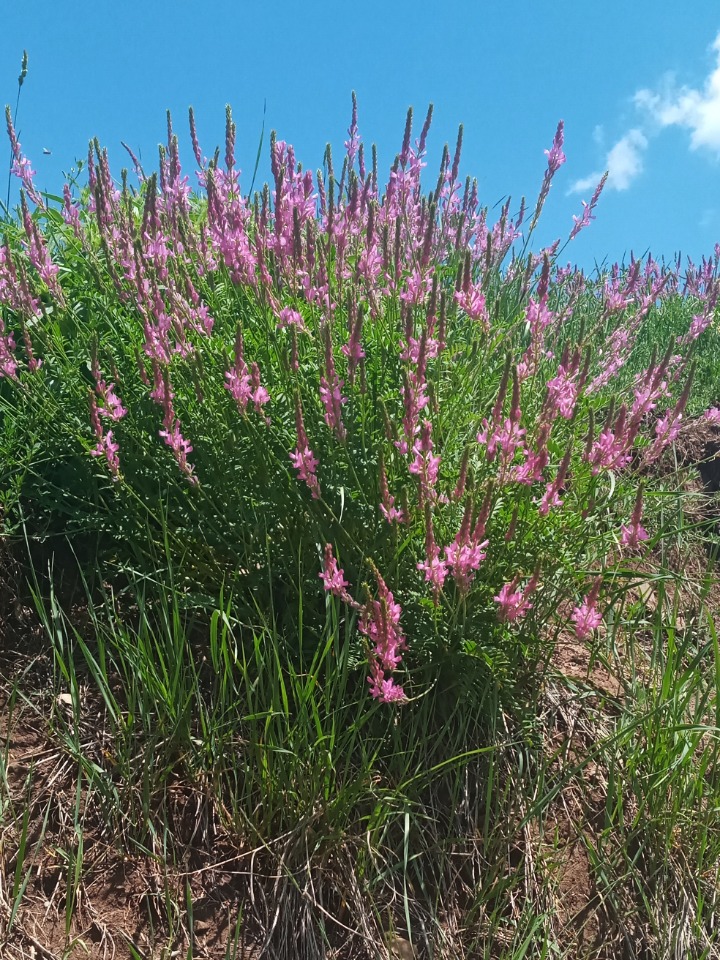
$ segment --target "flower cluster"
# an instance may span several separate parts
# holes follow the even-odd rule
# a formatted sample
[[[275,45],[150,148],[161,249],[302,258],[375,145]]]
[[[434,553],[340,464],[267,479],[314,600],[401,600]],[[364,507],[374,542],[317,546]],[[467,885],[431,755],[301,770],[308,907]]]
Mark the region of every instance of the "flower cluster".
[[[372,697],[384,703],[404,701],[406,697],[403,689],[391,675],[398,668],[407,645],[400,623],[402,608],[395,600],[379,571],[375,571],[378,587],[378,599],[369,597],[364,605],[357,603],[348,592],[349,583],[345,579],[344,570],[338,566],[331,544],[326,544],[324,551],[324,566],[319,576],[323,581],[325,590],[360,612],[359,631],[371,642],[369,683]]]
[[[3,389],[18,396],[46,378],[54,390],[58,355],[44,321],[70,317],[72,279],[62,267],[67,250],[82,250],[128,323],[139,383],[115,372],[105,380],[93,352],[90,409],[95,457],[104,457],[113,476],[120,476],[116,430],[122,437],[125,475],[131,432],[163,413],[150,441],[173,455],[172,468],[195,487],[202,474],[208,437],[223,435],[222,488],[254,515],[281,503],[288,514],[256,525],[277,537],[291,528],[300,547],[336,539],[342,527],[357,567],[371,555],[405,597],[452,638],[494,616],[497,635],[523,630],[529,612],[554,588],[545,559],[571,529],[588,561],[637,550],[650,537],[643,524],[643,487],[628,520],[632,470],[652,464],[677,437],[686,419],[698,339],[710,337],[720,292],[720,248],[684,273],[650,257],[614,265],[593,280],[557,263],[559,240],[532,254],[526,244],[565,160],[563,122],[556,128],[535,208],[504,203],[495,223],[480,205],[476,181],[460,179],[463,131],[443,154],[433,190],[422,176],[433,110],[429,109],[417,140],[409,110],[401,146],[383,187],[374,150],[365,152],[355,96],[341,164],[328,148],[316,175],[301,166],[291,145],[273,135],[270,144],[271,183],[253,197],[242,195],[232,114],[226,113],[224,152],[204,157],[191,111],[189,129],[200,194],[191,190],[170,116],[156,174],[148,175],[129,150],[141,190],[112,178],[107,152],[94,141],[89,147],[86,201],[67,183],[51,235],[31,206],[45,207],[7,112],[14,172],[22,184],[16,239],[0,245],[0,375]],[[359,611],[359,629],[369,645],[371,695],[384,702],[403,698],[394,676],[405,648],[400,606],[378,572],[376,597],[358,605],[329,545],[320,575],[326,592]],[[688,328],[634,367],[647,322],[668,298],[683,296],[688,304]],[[598,579],[571,613],[578,638],[586,638],[601,622]],[[602,490],[619,475],[626,481],[617,523],[595,523]],[[604,176],[568,233],[571,240],[592,221],[606,180]],[[118,382],[144,413],[116,428],[127,412],[116,391]],[[265,495],[264,485],[285,484],[281,496]],[[148,437],[132,440],[145,453]],[[83,366],[92,347],[84,340]],[[720,421],[716,407],[705,418]]]
[[[97,357],[93,355],[91,369],[95,382],[95,393],[90,393],[90,419],[97,441],[96,445],[91,450],[91,455],[97,457],[104,456],[114,480],[119,477],[119,444],[113,439],[113,429],[105,430],[103,420],[119,421],[125,417],[127,413],[115,391],[115,382],[108,383],[103,379]]]

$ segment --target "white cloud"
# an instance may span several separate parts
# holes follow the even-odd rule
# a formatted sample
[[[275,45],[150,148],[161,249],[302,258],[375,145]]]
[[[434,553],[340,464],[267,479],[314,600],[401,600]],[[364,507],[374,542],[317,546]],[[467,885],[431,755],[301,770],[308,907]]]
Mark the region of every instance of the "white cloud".
[[[643,168],[642,153],[647,148],[648,140],[640,129],[634,128],[627,132],[613,147],[608,154],[606,164],[609,173],[607,186],[612,189],[621,190],[627,189],[635,178],[641,173]]]
[[[607,153],[604,169],[609,170],[607,189],[625,191],[643,170],[643,155],[648,146],[648,138],[657,134],[663,129],[674,126],[689,129],[691,149],[707,148],[720,156],[720,32],[710,47],[715,55],[713,68],[705,79],[702,89],[678,85],[673,74],[666,74],[660,89],[645,88],[637,91],[632,100],[644,116],[642,127],[635,127],[627,131]],[[574,182],[568,192],[573,193],[586,192],[596,186],[601,176],[601,172],[595,172]],[[592,138],[598,146],[602,146],[603,128],[596,125]]]
[[[634,102],[660,128],[675,126],[687,128],[690,132],[690,144],[692,149],[707,148],[720,155],[720,32],[711,46],[716,55],[714,68],[706,78],[702,90],[686,86],[677,87],[672,76],[666,77],[663,91],[659,92],[648,89],[639,90],[635,95]]]
[[[605,163],[605,168],[608,172],[608,179],[606,188],[621,191],[628,189],[633,180],[642,172],[643,166],[642,155],[648,144],[647,138],[639,128],[633,128],[626,133],[608,152]],[[595,187],[602,176],[602,172],[595,172],[574,182],[570,188],[570,193],[585,192]]]
[[[595,172],[585,177],[574,181],[568,190],[568,194],[586,192],[595,188],[599,181],[602,175],[600,172]]]

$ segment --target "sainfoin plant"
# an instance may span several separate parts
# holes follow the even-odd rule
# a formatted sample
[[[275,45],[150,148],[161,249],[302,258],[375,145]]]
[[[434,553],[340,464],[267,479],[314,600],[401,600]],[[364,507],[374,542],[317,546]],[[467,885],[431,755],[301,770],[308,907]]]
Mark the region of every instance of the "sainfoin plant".
[[[80,551],[92,543],[109,577],[148,563],[155,543],[169,542],[187,606],[200,610],[221,586],[231,590],[241,622],[269,609],[288,645],[297,644],[299,608],[306,630],[319,632],[331,604],[353,626],[371,697],[392,704],[422,693],[445,657],[458,669],[471,662],[496,679],[530,670],[547,655],[547,638],[561,621],[584,640],[603,624],[607,570],[623,554],[640,552],[653,537],[652,479],[638,492],[637,476],[675,440],[691,394],[693,352],[715,316],[720,248],[699,265],[631,259],[593,279],[560,262],[560,241],[534,253],[529,242],[565,158],[563,123],[555,131],[535,208],[505,204],[494,224],[479,199],[476,180],[460,180],[462,128],[453,152],[445,148],[436,182],[423,175],[432,108],[414,140],[412,110],[385,185],[358,132],[356,103],[341,163],[328,148],[318,171],[302,169],[291,146],[273,135],[270,146],[272,183],[251,197],[243,194],[235,157],[236,130],[228,107],[224,156],[204,157],[189,113],[197,188],[190,188],[170,116],[157,172],[148,176],[133,156],[137,186],[125,170],[115,182],[106,150],[90,144],[86,187],[66,183],[59,209],[40,197],[7,113],[16,172],[22,181],[21,217],[0,246],[0,384],[7,445],[25,472],[3,477],[6,532],[24,519],[35,539],[63,532]],[[693,325],[639,369],[630,362],[640,333],[668,301],[682,296],[692,301]],[[605,178],[569,231],[568,243],[593,219]]]

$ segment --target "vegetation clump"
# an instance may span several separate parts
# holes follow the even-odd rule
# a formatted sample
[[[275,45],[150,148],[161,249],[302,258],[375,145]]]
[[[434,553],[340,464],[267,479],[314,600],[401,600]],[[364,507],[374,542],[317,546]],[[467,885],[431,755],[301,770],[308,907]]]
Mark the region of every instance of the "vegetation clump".
[[[533,253],[531,241],[555,177],[565,160],[559,123],[535,206],[505,204],[496,223],[480,203],[476,180],[460,178],[462,131],[431,186],[423,174],[432,107],[414,140],[412,110],[386,184],[359,136],[355,98],[341,165],[328,148],[317,172],[302,169],[291,146],[271,135],[272,184],[245,197],[235,159],[235,125],[227,109],[224,156],[204,157],[189,113],[198,188],[191,188],[169,114],[157,172],[148,175],[137,159],[114,181],[107,151],[90,143],[86,185],[67,183],[60,199],[41,194],[6,111],[15,173],[22,182],[19,216],[6,221],[0,255],[0,503],[5,545],[29,550],[38,571],[33,595],[73,710],[65,738],[112,830],[132,829],[157,854],[157,804],[172,774],[201,791],[228,837],[245,837],[279,873],[275,892],[288,921],[254,899],[250,923],[272,956],[286,956],[293,920],[302,914],[309,956],[331,956],[327,931],[353,930],[352,942],[371,954],[372,932],[400,923],[409,939],[443,957],[463,943],[471,955],[534,956],[533,937],[555,951],[552,911],[502,901],[521,879],[506,853],[522,834],[528,852],[545,850],[557,795],[602,766],[605,824],[588,844],[587,873],[616,933],[630,902],[642,937],[655,938],[638,858],[623,861],[611,838],[632,835],[648,859],[680,797],[688,801],[689,848],[708,868],[720,845],[709,780],[690,774],[693,750],[708,773],[716,751],[717,669],[689,676],[706,659],[720,663],[705,583],[692,634],[678,634],[682,591],[672,588],[667,552],[708,529],[682,518],[687,489],[663,467],[690,417],[718,424],[718,248],[701,264],[635,259],[589,276],[560,261],[565,248],[593,219],[604,177],[566,239]],[[593,700],[602,737],[577,760],[553,748],[547,709],[557,688],[558,651],[571,645],[591,674],[644,632],[651,634],[643,676],[620,669],[622,693]],[[113,744],[113,763],[90,761],[81,737],[82,687],[90,678]],[[666,889],[691,891],[693,943],[712,937],[712,874],[695,873],[691,889],[670,869]],[[57,569],[42,568],[64,549],[86,585],[84,630],[56,592]],[[649,577],[670,600],[649,614],[635,602],[635,586]],[[458,870],[451,924],[440,904],[451,867]],[[338,877],[351,878],[356,915],[330,890]],[[534,866],[549,892],[555,873],[541,858]],[[619,719],[604,711],[608,697],[623,704]],[[292,837],[276,854],[276,837]]]

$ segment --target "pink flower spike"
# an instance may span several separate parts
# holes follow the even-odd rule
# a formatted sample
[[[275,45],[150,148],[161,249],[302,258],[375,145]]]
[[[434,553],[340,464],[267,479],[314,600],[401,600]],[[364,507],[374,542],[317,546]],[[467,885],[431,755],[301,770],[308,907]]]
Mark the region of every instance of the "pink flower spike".
[[[352,97],[352,115],[350,128],[348,128],[349,140],[345,141],[344,145],[347,151],[348,163],[351,169],[356,155],[361,138],[358,133],[357,116],[357,100],[354,91]]]
[[[406,699],[403,689],[395,683],[392,678],[386,679],[385,673],[396,669],[401,660],[406,644],[400,625],[401,606],[395,602],[392,592],[388,588],[379,572],[375,570],[378,583],[378,600],[370,600],[362,609],[362,614],[358,627],[361,633],[367,637],[374,646],[371,654],[369,683],[371,687],[371,695],[382,703],[394,702]]]
[[[448,562],[441,558],[440,551],[435,540],[433,528],[431,507],[426,503],[425,512],[425,521],[426,529],[425,546],[426,558],[417,564],[417,569],[425,572],[425,580],[433,585],[434,602],[437,606],[439,600],[439,595],[442,589],[448,570]]]
[[[425,560],[417,563],[417,569],[425,573],[425,581],[432,583],[435,602],[437,604],[440,592],[442,588],[447,575],[448,563],[440,557],[439,549],[437,545],[433,545],[433,549]]]
[[[392,524],[394,522],[403,523],[405,519],[403,510],[395,506],[395,498],[389,491],[384,460],[381,455],[380,466],[380,473],[379,484],[382,501],[380,505],[380,509],[387,522]]]
[[[337,561],[333,554],[333,546],[329,543],[325,545],[324,554],[324,570],[318,575],[324,581],[324,589],[345,602],[353,606],[359,607],[347,591],[349,584],[345,579],[343,569],[338,567]]]
[[[524,592],[516,589],[520,577],[516,576],[510,583],[505,583],[494,599],[499,605],[498,618],[501,622],[512,622],[524,616],[532,607],[526,596],[530,594],[530,584]]]
[[[319,462],[311,450],[308,446],[302,447],[298,445],[293,453],[290,454],[290,458],[293,465],[298,471],[298,478],[306,483],[312,494],[313,499],[320,499],[320,489],[318,480],[316,474],[316,470]]]
[[[16,346],[12,332],[6,335],[4,324],[0,318],[0,379],[4,376],[13,379],[17,379],[17,362],[15,359],[14,353]]]
[[[278,326],[282,329],[294,326],[302,332],[307,332],[302,316],[298,311],[290,307],[284,307],[278,315]]]
[[[645,541],[649,539],[649,535],[645,528],[640,524],[621,525],[621,544],[631,549],[636,549],[641,541]]]
[[[93,430],[98,440],[102,440],[103,432],[103,428],[100,419],[96,400],[94,394],[90,393],[89,397],[90,413],[90,418]]]
[[[649,539],[649,535],[643,526],[641,525],[643,501],[643,489],[640,485],[636,498],[630,522],[628,525],[622,525],[620,538],[622,545],[632,549],[637,549],[641,541],[645,541]]]
[[[241,412],[244,412],[251,397],[252,392],[251,377],[244,360],[240,359],[236,364],[235,368],[225,373],[225,387],[230,393],[235,400]]]
[[[127,413],[127,409],[123,407],[121,402],[115,392],[115,384],[111,383],[106,386],[103,381],[98,381],[98,392],[102,395],[104,392],[104,406],[99,408],[100,415],[116,421],[122,419]]]
[[[119,472],[119,459],[117,455],[119,450],[119,445],[113,441],[113,433],[111,429],[101,436],[100,436],[97,444],[90,452],[93,457],[104,456],[106,459],[113,478],[117,479]]]
[[[392,678],[386,679],[382,679],[374,678],[368,678],[371,684],[371,695],[382,703],[404,702],[407,701],[407,697],[402,687],[395,683]]]
[[[677,344],[686,345],[699,338],[702,333],[713,323],[713,313],[711,309],[710,311],[702,315],[698,315],[694,316],[691,324],[686,334],[683,336],[677,336]]]
[[[341,391],[344,381],[338,378],[334,362],[332,343],[329,327],[325,326],[323,333],[325,344],[325,361],[324,372],[320,379],[320,395],[325,411],[325,421],[328,426],[336,435],[341,442],[345,441],[347,434],[342,418],[342,406],[347,402],[347,398],[342,395]]]
[[[419,478],[421,500],[433,501],[437,499],[436,486],[441,459],[439,455],[433,455],[432,422],[425,420],[421,429],[419,438],[413,443],[414,461],[407,466],[409,471]]]
[[[673,443],[677,438],[681,429],[682,413],[675,410],[669,410],[664,417],[658,418],[655,429],[656,436],[646,455],[648,462],[652,462],[658,458],[664,449]]]
[[[184,473],[191,484],[195,485],[199,482],[194,474],[194,466],[188,462],[187,457],[194,450],[189,441],[184,438],[181,431],[181,422],[174,416],[174,412],[170,406],[166,412],[164,421],[165,429],[158,431],[160,435],[171,450],[180,469]]]
[[[575,632],[578,639],[583,640],[593,632],[603,622],[603,617],[600,611],[596,609],[602,578],[598,577],[590,591],[584,598],[581,604],[574,607],[571,620],[575,625]]]
[[[259,368],[257,363],[253,362],[251,369],[251,389],[250,398],[254,403],[256,412],[261,414],[263,405],[269,402],[270,396],[266,388],[261,385]]]
[[[454,294],[454,299],[470,319],[481,322],[483,328],[487,331],[490,326],[490,321],[486,305],[486,300],[484,295],[481,291],[481,285],[473,286],[467,291],[462,290]]]
[[[606,171],[599,182],[592,196],[590,203],[586,204],[583,200],[583,212],[581,217],[573,216],[574,225],[569,236],[569,240],[573,240],[581,230],[585,228],[591,221],[595,219],[593,212],[608,178],[608,172]]]
[[[562,150],[564,139],[564,121],[561,120],[558,125],[551,149],[544,151],[548,159],[548,172],[552,177],[557,171],[566,161],[566,157]]]
[[[474,576],[474,572],[479,568],[486,555],[485,547],[490,543],[487,539],[478,544],[472,541],[459,542],[460,533],[454,542],[445,547],[446,562],[452,572],[461,594],[465,596],[468,592]]]

